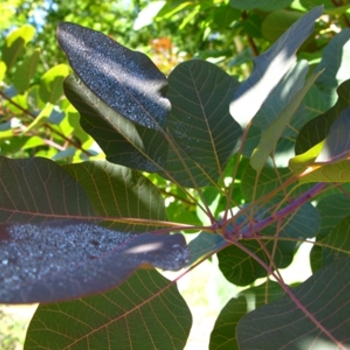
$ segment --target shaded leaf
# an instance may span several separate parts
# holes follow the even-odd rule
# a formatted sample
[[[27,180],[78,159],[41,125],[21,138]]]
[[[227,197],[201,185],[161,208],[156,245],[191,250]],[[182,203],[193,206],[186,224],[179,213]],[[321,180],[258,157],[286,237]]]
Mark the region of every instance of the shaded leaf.
[[[329,265],[334,262],[338,260],[342,257],[348,257],[350,254],[350,216],[348,215],[323,239],[319,242],[322,243],[323,253],[322,259],[324,266]]]
[[[0,258],[1,268],[0,277],[2,288],[0,292],[0,303],[27,303],[56,301],[73,298],[109,289],[121,283],[134,271],[143,264],[176,271],[188,263],[188,255],[184,238],[181,234],[172,235],[135,234],[127,232],[120,232],[84,222],[76,222],[58,221],[54,223],[34,224],[7,224],[0,226]]]
[[[289,6],[292,2],[292,0],[281,0],[277,2],[273,0],[230,0],[230,4],[232,7],[244,10],[260,9],[267,12],[282,8]]]
[[[281,9],[268,14],[262,23],[262,33],[264,37],[268,40],[272,42],[276,41],[292,24],[302,17],[303,14],[300,12],[282,9],[285,6],[281,6]]]
[[[146,127],[158,130],[165,128],[167,117],[171,107],[169,101],[163,96],[167,87],[167,81],[165,77],[147,56],[139,52],[127,49],[102,33],[71,23],[66,22],[60,24],[57,31],[58,42],[67,55],[71,66],[78,76],[91,91],[117,112],[132,121]]]
[[[272,281],[269,281],[257,287],[249,288],[238,294],[237,298],[232,298],[221,311],[215,323],[214,328],[211,334],[210,343],[210,350],[218,349],[223,350],[232,350],[239,349],[236,336],[236,328],[241,318],[250,311],[266,304],[280,298],[283,295],[281,286],[277,283]]]
[[[76,80],[74,76],[70,75],[64,82],[64,86],[65,94],[76,108],[80,111],[81,117],[81,123],[84,130],[92,135],[104,151],[109,161],[137,169],[150,172],[159,171],[159,167],[164,167],[168,149],[168,143],[164,137],[158,131],[135,124],[117,113],[96,96],[83,84]]]
[[[73,301],[58,304],[40,305],[29,326],[24,350],[42,347],[54,350],[82,348],[99,349],[166,349],[183,350],[191,327],[191,315],[187,305],[179,293],[175,284],[169,285],[169,281],[153,270],[139,270],[117,288],[105,293]]]
[[[44,221],[51,221],[57,219],[87,219],[96,216],[83,189],[64,171],[55,163],[49,160],[41,158],[33,158],[21,160],[11,160],[0,156],[0,222],[35,223],[40,223]]]
[[[2,59],[5,63],[7,67],[7,72],[12,68],[19,56],[24,53],[24,49],[27,43],[34,37],[35,31],[34,27],[30,25],[25,25],[13,31],[7,36],[5,40],[5,44],[2,49]]]
[[[152,223],[152,220],[166,220],[164,201],[158,190],[150,181],[137,171],[103,161],[98,161],[94,162],[88,162],[66,165],[62,168],[69,173],[79,184],[85,190],[90,202],[97,214],[105,219],[109,218],[108,225],[115,229],[129,230],[142,232],[156,229],[156,223]],[[131,218],[135,219],[140,218],[149,219],[149,223],[126,222],[128,223],[118,222],[118,218]]]
[[[168,124],[168,130],[177,143],[208,175],[216,181],[223,171],[230,157],[238,148],[242,132],[240,127],[229,114],[228,109],[231,97],[238,86],[238,82],[213,64],[198,60],[193,60],[178,65],[169,76],[169,91],[167,95],[171,101],[172,109]]]
[[[191,253],[190,256],[190,260],[189,265],[194,263],[202,257],[207,256],[213,254],[217,252],[229,244],[222,236],[218,234],[205,232],[201,232],[198,236],[189,243],[188,248]]]
[[[57,101],[63,94],[63,82],[65,78],[69,72],[69,67],[64,64],[60,64],[48,70],[42,77],[40,82],[39,93],[40,97],[43,102],[48,102],[53,104],[57,102]]]
[[[237,246],[232,245],[218,252],[219,264],[220,269],[226,278],[232,283],[237,285],[244,286],[254,282],[258,278],[267,276],[267,273],[263,266],[250,256],[249,256]],[[310,203],[306,203],[291,215],[283,221],[278,233],[276,224],[270,226],[262,230],[260,234],[264,236],[287,237],[302,239],[314,237],[317,234],[319,225],[319,215],[316,209]],[[291,263],[296,249],[297,243],[293,241],[282,240],[278,241],[274,240],[268,241],[264,239],[264,243],[278,268],[285,268]],[[240,240],[242,244],[267,264],[270,265],[270,259],[264,251],[258,241],[252,240]],[[258,216],[262,214],[257,213]]]
[[[266,130],[262,133],[260,141],[256,149],[254,150],[250,160],[250,163],[257,172],[261,171],[268,158],[274,150],[280,137],[282,136],[286,128],[297,109],[308,91],[321,72],[318,72],[310,77],[304,87],[299,90],[295,95],[288,105],[284,108],[279,116],[275,119],[273,121]]]
[[[318,239],[321,239],[327,236],[346,216],[350,214],[350,200],[347,195],[343,194],[333,194],[335,195],[330,195],[320,200],[318,204],[317,203],[317,208],[320,214],[321,219],[320,230],[317,236]]]
[[[13,79],[13,83],[16,88],[19,92],[23,92],[27,90],[29,88],[31,80],[34,76],[35,75],[38,63],[39,63],[40,51],[39,49],[36,49],[31,55],[25,58],[25,59],[21,64],[16,70]]]
[[[270,93],[289,70],[296,59],[295,52],[308,36],[312,33],[314,22],[322,13],[322,7],[317,7],[308,13],[290,27],[274,44],[269,50],[255,59],[255,69],[249,78],[241,84],[234,94],[230,107],[230,113],[233,118],[239,122],[242,126],[246,126],[254,116]]]
[[[326,138],[324,142],[323,147],[320,153],[315,160],[315,163],[333,163],[348,157],[350,150],[350,136],[349,132],[350,126],[350,106],[340,113],[337,119],[332,125]]]
[[[341,112],[345,109],[350,106],[350,101],[348,97],[350,92],[350,80],[347,80],[340,85],[337,89],[338,99],[335,105],[324,113],[313,119],[306,124],[301,130],[297,138],[295,149],[297,154],[305,153],[308,150],[317,144],[325,139],[328,134],[331,127],[334,122],[339,116]],[[326,70],[321,76],[327,73]]]
[[[316,70],[324,70],[324,72],[317,80],[316,84],[322,93],[322,98],[329,108],[335,104],[337,98],[336,91],[337,87],[346,80],[349,80],[348,68],[350,61],[350,47],[349,43],[350,37],[350,28],[344,28],[341,32],[334,36],[322,51],[322,60],[316,68]],[[334,8],[332,3],[331,7]]]
[[[350,346],[349,335],[350,320],[348,316],[350,311],[350,305],[348,301],[348,296],[350,292],[350,259],[342,258],[336,262],[318,271],[299,287],[292,289],[296,302],[286,295],[279,300],[263,306],[243,317],[237,328],[237,336],[240,349],[246,350],[265,348],[266,344],[273,344],[273,348],[277,349],[287,346],[291,349],[318,349],[323,348],[332,349],[346,348]],[[303,306],[306,310],[302,310],[299,306]],[[309,316],[314,317],[312,321]]]

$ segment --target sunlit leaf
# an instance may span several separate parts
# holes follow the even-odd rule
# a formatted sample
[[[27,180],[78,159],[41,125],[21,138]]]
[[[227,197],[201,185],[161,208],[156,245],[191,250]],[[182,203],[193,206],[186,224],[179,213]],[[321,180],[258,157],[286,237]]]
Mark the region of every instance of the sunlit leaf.
[[[109,161],[137,169],[150,172],[158,171],[160,167],[164,167],[168,149],[168,144],[165,138],[158,131],[135,124],[122,116],[113,110],[95,95],[83,84],[76,80],[74,76],[70,75],[64,82],[65,93],[75,107],[80,111],[81,117],[81,123],[85,131],[91,134],[98,143],[105,153]]]
[[[19,56],[24,53],[24,49],[28,42],[34,37],[35,31],[34,27],[30,25],[25,25],[11,32],[7,37],[5,41],[5,44],[2,49],[2,59],[5,63],[7,67],[8,72],[16,62]]]
[[[13,83],[16,88],[19,92],[23,92],[27,90],[29,88],[31,80],[34,76],[39,62],[40,53],[40,49],[36,49],[30,56],[26,57],[24,61],[22,63],[16,70],[13,79]]]
[[[314,22],[322,13],[322,7],[317,7],[308,13],[290,27],[275,43],[269,50],[255,59],[255,68],[251,76],[235,91],[230,107],[230,115],[243,126],[246,126],[254,116],[270,93],[288,71],[296,60],[295,53],[298,48],[311,33],[313,29]]]
[[[48,102],[53,104],[57,102],[57,101],[63,94],[63,82],[65,78],[69,72],[69,67],[64,64],[60,64],[48,70],[42,77],[40,82],[39,95],[43,102]]]
[[[281,113],[270,125],[266,130],[262,133],[260,141],[256,149],[254,150],[250,160],[250,163],[255,170],[259,172],[261,171],[268,158],[274,150],[276,146],[277,142],[282,135],[294,114],[297,109],[302,101],[305,95],[308,91],[321,72],[319,72],[311,76],[303,88],[299,90],[289,104],[285,107]]]
[[[165,127],[170,107],[169,101],[163,96],[167,88],[167,81],[165,77],[147,56],[139,52],[126,48],[99,32],[71,23],[66,22],[59,25],[57,32],[58,42],[67,55],[71,66],[79,77],[89,89],[115,111],[132,121],[146,127],[158,130]]]
[[[259,308],[243,317],[237,328],[237,336],[240,350],[264,349],[267,344],[273,344],[274,348],[280,348],[288,344],[290,349],[317,349],[324,348],[328,349],[345,348],[350,347],[349,334],[350,320],[348,316],[350,311],[350,305],[348,301],[348,296],[350,292],[350,281],[348,277],[350,273],[350,258],[342,258],[336,262],[318,271],[300,286],[291,290],[295,300],[291,299],[289,295],[285,295],[279,300]]]

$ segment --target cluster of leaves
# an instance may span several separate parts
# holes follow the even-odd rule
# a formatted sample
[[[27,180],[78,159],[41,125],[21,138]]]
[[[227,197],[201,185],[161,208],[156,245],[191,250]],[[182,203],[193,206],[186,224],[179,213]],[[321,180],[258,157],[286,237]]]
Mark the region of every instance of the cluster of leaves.
[[[191,313],[173,281],[167,280],[152,267],[175,270],[185,267],[185,274],[213,254],[217,254],[221,272],[232,284],[248,287],[228,302],[219,315],[211,335],[210,349],[261,348],[307,348],[325,346],[344,349],[349,346],[350,307],[348,303],[350,263],[347,234],[349,225],[349,94],[350,84],[347,73],[349,29],[331,34],[325,47],[324,22],[313,23],[323,14],[319,6],[303,16],[294,10],[280,10],[293,1],[233,1],[229,4],[209,2],[189,3],[182,7],[172,1],[160,1],[153,18],[160,19],[186,9],[189,20],[214,7],[223,15],[228,10],[229,21],[246,16],[234,29],[247,31],[247,41],[254,43],[255,34],[273,26],[271,21],[281,18],[287,29],[266,52],[256,58],[254,72],[242,83],[208,61],[194,60],[181,63],[166,78],[145,55],[128,49],[99,32],[71,23],[60,24],[57,39],[75,73],[64,79],[70,70],[67,65],[57,65],[37,79],[38,50],[23,52],[34,34],[33,26],[24,26],[8,35],[2,50],[0,69],[3,103],[0,136],[1,153],[18,159],[0,158],[0,282],[0,303],[41,302],[28,330],[25,347],[72,348],[77,345],[92,348],[180,349],[185,346],[191,325]],[[314,276],[297,286],[287,286],[279,270],[291,264],[295,253],[303,241],[314,245],[310,258]],[[187,246],[181,232],[200,232]],[[312,65],[305,59],[296,60],[295,52],[302,46],[301,58],[309,55],[316,61]],[[213,30],[216,12],[211,12],[206,25]],[[108,160],[93,161],[93,155],[99,155],[100,146]],[[332,10],[339,16],[345,14],[348,4]],[[264,278],[264,284],[251,286],[258,278]],[[311,6],[315,1],[300,1],[304,7]],[[249,24],[258,24],[254,32]]]

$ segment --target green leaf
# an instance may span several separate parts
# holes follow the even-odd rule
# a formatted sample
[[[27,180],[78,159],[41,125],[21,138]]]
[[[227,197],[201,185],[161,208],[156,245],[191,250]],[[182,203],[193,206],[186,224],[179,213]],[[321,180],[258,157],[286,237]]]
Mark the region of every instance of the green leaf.
[[[263,266],[250,256],[249,256],[237,246],[232,245],[218,252],[219,264],[220,269],[226,278],[232,283],[236,285],[243,286],[251,284],[258,278],[265,277],[267,273]],[[317,211],[309,202],[301,207],[281,223],[281,228],[278,233],[278,237],[289,237],[293,238],[304,239],[313,237],[317,234],[319,225],[319,216]],[[294,255],[297,244],[295,241],[279,240],[280,241],[272,240],[271,241],[263,240],[264,244],[269,252],[278,268],[285,268],[291,263]],[[242,244],[267,264],[270,265],[270,257],[267,256],[258,241],[253,240],[241,241]],[[259,235],[276,237],[277,233],[277,229],[276,225],[271,225],[263,230]],[[262,214],[257,213],[257,217]],[[249,226],[249,222],[245,225]]]
[[[229,114],[228,109],[231,97],[238,86],[238,82],[216,66],[205,61],[193,60],[179,65],[173,70],[169,78],[169,88],[168,96],[172,105],[172,109],[168,124],[169,133],[173,136],[177,143],[200,167],[211,178],[216,181],[223,171],[230,157],[238,148],[242,132],[240,127]]]
[[[128,119],[145,127],[160,130],[164,129],[171,106],[168,100],[163,96],[167,88],[167,80],[150,59],[144,54],[125,48],[107,36],[93,30],[71,23],[66,22],[59,25],[57,32],[58,42],[67,55],[71,66],[79,77],[92,92],[118,113]]]
[[[34,27],[30,25],[25,25],[13,31],[7,36],[5,40],[5,44],[2,49],[2,59],[5,63],[7,67],[7,72],[12,68],[19,56],[23,55],[25,47],[30,40],[34,37],[35,31]]]
[[[350,92],[350,80],[346,80],[337,88],[338,100],[334,106],[324,113],[313,119],[306,124],[301,130],[297,138],[295,149],[297,154],[305,153],[308,150],[317,144],[325,139],[328,134],[331,127],[334,122],[339,116],[341,112],[345,109],[350,106],[350,101],[348,97]],[[326,70],[320,77],[324,74],[328,74]]]
[[[262,24],[262,33],[265,38],[270,41],[274,42],[295,22],[302,17],[303,13],[299,12],[282,9],[280,9],[271,13],[267,15]]]
[[[73,298],[111,288],[120,283],[140,266],[149,265],[167,269],[179,268],[188,263],[188,253],[183,235],[157,235],[150,233],[137,234],[129,231],[115,231],[87,221],[122,219],[120,215],[132,215],[158,218],[166,215],[160,196],[150,183],[128,169],[122,169],[105,163],[89,164],[85,163],[67,167],[83,185],[83,189],[61,168],[51,161],[45,159],[35,158],[27,160],[8,160],[1,157],[0,176],[2,180],[0,190],[0,222],[7,223],[0,225],[0,260],[2,267],[0,274],[0,282],[3,287],[0,292],[0,301],[4,303],[16,303],[47,302]],[[118,206],[113,213],[103,207],[108,204]],[[150,199],[158,200],[148,208]],[[110,214],[119,215],[113,218],[102,216]],[[92,174],[100,177],[95,183]],[[96,210],[96,214],[91,206],[89,196]],[[149,226],[146,221],[143,233]],[[140,203],[133,209],[135,202]],[[104,203],[103,193],[107,199]],[[84,193],[85,188],[89,197]]]
[[[348,316],[350,311],[350,305],[348,301],[348,296],[350,292],[350,258],[342,258],[336,262],[318,271],[305,282],[298,287],[291,290],[295,300],[291,299],[289,295],[285,295],[279,300],[263,306],[243,317],[237,328],[237,336],[240,350],[264,349],[268,343],[270,348],[279,349],[287,345],[291,349],[303,349],[310,348],[319,349],[323,348],[332,349],[346,348],[350,347],[349,334],[350,320]]]
[[[50,116],[53,111],[54,105],[50,104],[52,103],[47,103],[45,107],[38,115],[28,126],[21,134],[21,136],[25,135],[33,129],[38,127],[41,125],[42,125],[47,122]]]
[[[192,322],[190,312],[185,302],[179,293],[175,284],[170,285],[169,281],[153,270],[139,270],[119,287],[106,293],[60,304],[40,305],[29,326],[24,349],[31,349],[36,347],[49,348],[53,350],[78,348],[103,349],[171,349],[182,350],[185,346]]]
[[[64,171],[55,163],[46,159],[38,158],[34,158],[19,160],[11,160],[0,156],[0,177],[2,181],[0,185],[0,222],[40,223],[46,220],[78,218],[82,220],[96,216],[83,189]]]
[[[277,142],[282,135],[298,107],[314,82],[321,73],[322,72],[318,72],[310,77],[304,87],[298,91],[289,104],[285,107],[281,113],[270,125],[262,134],[259,144],[255,150],[254,150],[250,160],[250,163],[257,172],[261,171],[268,158],[274,150],[276,146]]]
[[[55,104],[59,98],[63,96],[63,82],[65,78],[69,72],[69,67],[64,64],[60,64],[48,70],[42,77],[40,82],[39,95],[43,102]]]
[[[327,236],[349,213],[350,204],[350,200],[347,195],[343,194],[335,194],[327,196],[319,201],[317,208],[320,214],[321,219],[320,230],[317,236],[318,239],[321,239]]]
[[[5,73],[7,68],[5,62],[1,61],[0,62],[0,81],[4,81],[3,80],[5,76]]]
[[[40,49],[36,49],[30,56],[26,57],[24,61],[21,64],[16,70],[14,74],[13,81],[13,83],[16,88],[19,92],[23,92],[25,91],[29,88],[31,80],[34,76],[39,62],[40,53]]]
[[[109,224],[115,229],[122,229],[126,231],[146,231],[154,230],[158,227],[151,220],[166,220],[166,215],[164,201],[158,190],[150,181],[137,171],[103,161],[98,161],[94,162],[88,162],[66,165],[62,168],[69,173],[79,184],[85,191],[96,213],[102,217],[109,218]],[[124,224],[119,222],[113,222],[113,219],[117,220],[119,218],[142,218],[147,219],[151,222],[141,224],[128,222]]]
[[[252,202],[259,198],[263,197],[275,189],[280,185],[280,180],[284,181],[290,177],[291,173],[289,169],[283,168],[275,169],[268,167],[264,167],[259,174],[258,183],[256,180],[257,176],[257,172],[253,168],[249,166],[245,170],[242,177],[241,188],[242,193],[247,202]],[[273,196],[276,201],[280,200],[283,194],[276,194],[276,196]]]
[[[235,8],[246,10],[259,9],[267,12],[282,8],[284,8],[290,5],[293,1],[294,0],[282,0],[278,1],[270,0],[230,0],[230,5]]]
[[[350,238],[349,240],[350,232],[350,217],[348,214],[325,238],[320,241],[322,245],[323,251],[323,259],[322,259],[324,266],[329,265],[342,257],[348,257],[350,254]]]
[[[190,265],[194,263],[199,259],[205,256],[211,255],[220,250],[224,247],[228,245],[227,241],[220,235],[218,234],[205,232],[201,232],[198,236],[189,243],[188,248],[191,253],[190,256],[191,256],[189,264]]]
[[[232,298],[221,311],[215,323],[210,340],[210,350],[234,350],[239,349],[237,342],[236,332],[237,326],[241,318],[253,309],[257,308],[280,298],[283,295],[281,286],[277,283],[272,281],[269,281],[257,287],[249,288],[238,294],[237,298]]]
[[[136,124],[117,113],[96,96],[82,83],[77,81],[73,75],[67,77],[64,83],[65,94],[71,102],[81,114],[81,124],[85,131],[93,136],[105,153],[108,161],[144,171],[152,172],[159,171],[159,168],[164,168],[168,149],[168,143],[161,133],[153,129],[150,129]]]
[[[316,70],[324,70],[324,72],[317,80],[316,84],[322,93],[322,98],[329,108],[335,104],[337,97],[336,90],[339,85],[349,78],[348,69],[350,62],[350,47],[349,43],[350,37],[350,28],[344,28],[341,32],[334,36],[332,39],[322,51],[322,60],[316,68]]]
[[[145,6],[138,14],[134,22],[133,29],[133,30],[137,31],[144,27],[149,25],[153,23],[154,19],[162,8],[163,8],[166,3],[166,1],[153,1]]]
[[[328,134],[323,144],[323,147],[320,153],[315,160],[315,163],[332,163],[348,158],[350,150],[350,136],[349,132],[350,120],[350,106],[340,113],[338,117],[332,125]]]
[[[270,49],[263,54],[259,56],[254,60],[255,68],[250,77],[236,90],[230,105],[230,113],[234,119],[238,121],[242,126],[246,126],[258,111],[270,93],[289,70],[295,61],[295,52],[309,35],[312,33],[315,20],[322,14],[322,7],[317,7],[304,16],[290,27],[274,44]]]

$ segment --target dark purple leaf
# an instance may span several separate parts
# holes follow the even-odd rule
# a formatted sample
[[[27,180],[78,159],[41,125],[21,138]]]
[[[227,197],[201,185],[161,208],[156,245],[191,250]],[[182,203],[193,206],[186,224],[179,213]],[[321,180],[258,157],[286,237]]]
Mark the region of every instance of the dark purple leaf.
[[[57,32],[58,42],[67,55],[71,66],[75,72],[88,88],[114,110],[126,118],[145,127],[158,130],[165,127],[170,108],[170,101],[163,96],[167,88],[167,79],[147,56],[139,52],[127,49],[102,33],[68,22],[59,24]]]
[[[0,291],[0,303],[19,303],[48,302],[74,298],[109,289],[121,283],[140,266],[152,266],[170,270],[178,270],[188,263],[189,257],[184,238],[181,234],[169,235],[156,235],[151,233],[137,234],[126,232],[120,232],[90,223],[75,221],[64,221],[55,223],[33,224],[6,224],[0,225],[0,283],[2,287]]]

